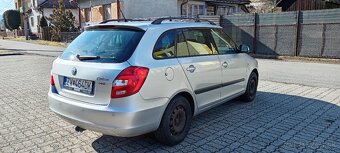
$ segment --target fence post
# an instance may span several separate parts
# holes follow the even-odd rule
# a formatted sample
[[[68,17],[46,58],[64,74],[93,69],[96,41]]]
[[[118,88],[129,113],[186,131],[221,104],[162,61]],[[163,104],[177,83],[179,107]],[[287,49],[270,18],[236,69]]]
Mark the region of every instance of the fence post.
[[[253,39],[253,53],[256,54],[257,40],[257,22],[258,24],[257,17],[257,13],[254,13],[254,23],[253,30],[254,28]]]
[[[323,25],[322,37],[322,41],[321,50],[320,57],[322,57],[325,50],[326,36],[326,24],[325,23],[321,24]]]
[[[296,35],[295,54],[294,52],[295,56],[298,56],[299,54],[300,48],[301,50],[300,45],[300,38],[301,24],[300,19],[301,21],[301,11],[297,11],[297,16],[296,31]]]
[[[275,32],[274,35],[275,42],[274,43],[274,51],[275,53],[277,49],[278,39],[278,26],[277,23],[274,27]]]

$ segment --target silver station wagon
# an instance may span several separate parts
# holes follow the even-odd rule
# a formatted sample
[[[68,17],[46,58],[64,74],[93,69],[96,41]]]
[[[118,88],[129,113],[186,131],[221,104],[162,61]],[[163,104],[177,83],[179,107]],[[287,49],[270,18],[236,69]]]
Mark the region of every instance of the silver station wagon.
[[[228,35],[224,33],[221,27],[209,22],[204,22],[200,19],[186,18],[160,18],[153,21],[142,21],[126,20],[120,21],[110,20],[94,25],[86,27],[85,31],[73,41],[53,63],[50,79],[51,86],[48,95],[50,109],[62,118],[75,126],[77,131],[90,130],[113,136],[124,137],[131,137],[148,133],[154,132],[155,138],[162,143],[170,146],[180,143],[187,135],[193,117],[213,107],[238,97],[242,100],[248,102],[253,101],[256,95],[258,82],[258,64],[256,60],[248,55],[249,47],[242,45],[238,46]],[[196,22],[183,22],[191,19]]]

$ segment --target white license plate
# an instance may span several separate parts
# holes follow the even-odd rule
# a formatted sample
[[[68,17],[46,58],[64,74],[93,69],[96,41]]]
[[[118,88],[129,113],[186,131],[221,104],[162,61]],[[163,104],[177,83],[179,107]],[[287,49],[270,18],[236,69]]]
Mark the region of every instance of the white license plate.
[[[79,79],[64,77],[64,88],[70,90],[83,93],[86,94],[92,95],[93,93],[93,81]]]

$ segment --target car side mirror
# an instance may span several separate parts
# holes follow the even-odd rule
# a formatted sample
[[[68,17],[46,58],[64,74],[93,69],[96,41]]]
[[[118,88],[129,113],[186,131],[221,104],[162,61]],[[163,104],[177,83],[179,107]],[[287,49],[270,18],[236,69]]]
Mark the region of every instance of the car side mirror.
[[[249,46],[243,44],[239,46],[239,49],[240,53],[249,53],[250,51],[250,50]]]

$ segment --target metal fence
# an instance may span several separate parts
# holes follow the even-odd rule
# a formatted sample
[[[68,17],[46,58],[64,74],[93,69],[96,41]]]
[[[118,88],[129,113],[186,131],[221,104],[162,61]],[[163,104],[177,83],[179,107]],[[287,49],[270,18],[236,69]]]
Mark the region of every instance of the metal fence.
[[[271,55],[281,55],[298,56],[317,57],[340,58],[340,9],[332,9],[328,10],[303,11],[291,12],[276,13],[260,14],[250,14],[236,15],[222,16],[220,23],[226,33],[228,33],[238,44],[246,44],[250,46],[252,52],[256,54]]]
[[[69,43],[71,42],[82,33],[80,32],[61,32],[61,42]]]

